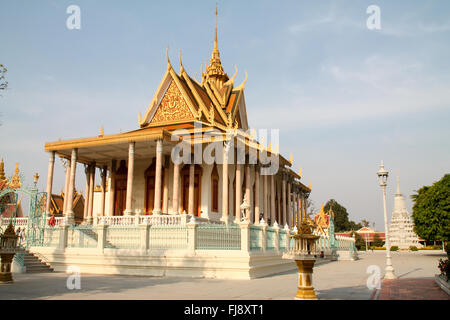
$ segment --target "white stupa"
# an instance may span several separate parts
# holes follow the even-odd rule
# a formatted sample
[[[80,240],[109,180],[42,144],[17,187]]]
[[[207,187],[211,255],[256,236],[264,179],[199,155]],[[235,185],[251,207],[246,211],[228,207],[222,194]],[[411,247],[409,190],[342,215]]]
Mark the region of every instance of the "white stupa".
[[[393,246],[397,246],[401,249],[407,249],[411,246],[421,247],[422,246],[419,242],[419,238],[415,233],[413,229],[414,226],[408,212],[406,208],[405,200],[403,196],[400,191],[399,178],[397,175],[397,191],[395,195],[394,202],[394,209],[389,227],[390,245]]]

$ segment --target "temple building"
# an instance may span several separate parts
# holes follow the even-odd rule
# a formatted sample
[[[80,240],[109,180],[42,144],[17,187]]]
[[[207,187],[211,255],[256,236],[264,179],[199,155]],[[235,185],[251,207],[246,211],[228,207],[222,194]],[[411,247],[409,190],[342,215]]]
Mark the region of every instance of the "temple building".
[[[51,194],[50,200],[49,215],[52,215],[56,217],[63,217],[64,207],[64,203],[68,203],[65,200],[65,195],[63,191],[59,194]],[[73,200],[73,205],[74,217],[75,223],[79,224],[83,222],[84,218],[84,214],[85,202],[83,194],[79,193],[75,190],[73,195],[74,199]]]
[[[54,162],[56,155],[64,159],[66,166],[64,213],[70,225],[74,223],[74,199],[77,164],[84,164],[86,176],[86,186],[84,214],[84,224],[96,224],[104,217],[135,215],[179,215],[185,213],[191,216],[226,224],[240,221],[245,217],[253,224],[259,224],[262,218],[271,225],[294,226],[295,212],[304,207],[304,202],[312,189],[300,182],[301,176],[292,170],[293,158],[288,159],[278,153],[278,141],[269,141],[268,137],[250,130],[247,115],[244,91],[247,78],[239,85],[235,84],[237,69],[232,77],[228,76],[222,65],[218,46],[216,21],[214,44],[209,65],[201,73],[201,80],[193,79],[184,69],[180,55],[179,59],[180,69],[176,72],[166,51],[167,69],[145,113],[138,115],[138,127],[132,131],[109,135],[105,135],[102,128],[98,136],[87,138],[49,142],[45,144],[45,149],[50,155],[47,183],[47,195],[52,195]],[[245,200],[250,207],[247,217],[241,215],[241,206]],[[100,169],[101,181],[95,193],[95,171]],[[46,211],[50,213],[50,202]]]
[[[414,226],[407,210],[404,197],[400,191],[399,177],[397,175],[397,188],[394,200],[394,210],[392,214],[391,221],[389,228],[390,246],[398,246],[399,249],[409,249],[410,246],[422,247],[417,236],[414,231]]]
[[[0,161],[0,216],[5,218],[16,217],[23,217],[23,212],[21,204],[21,199],[18,199],[16,192],[9,192],[16,190],[20,188],[22,184],[20,180],[19,169],[19,163],[16,163],[15,171],[13,176],[9,179],[5,176],[4,163],[3,157]]]

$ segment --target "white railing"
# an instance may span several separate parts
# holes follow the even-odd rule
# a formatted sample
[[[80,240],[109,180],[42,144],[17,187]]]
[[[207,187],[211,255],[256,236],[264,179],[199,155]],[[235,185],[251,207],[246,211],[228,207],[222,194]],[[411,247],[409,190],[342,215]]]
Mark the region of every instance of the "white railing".
[[[95,219],[97,219],[96,223],[114,226],[128,226],[133,225],[146,224],[158,226],[178,226],[183,225],[190,222],[193,217],[189,215],[131,215],[129,216],[100,216]],[[195,217],[195,221],[200,224],[224,224],[220,221],[213,221],[206,218],[199,217]]]
[[[0,224],[2,226],[7,226],[10,222],[12,218],[13,221],[13,225],[14,223],[15,227],[26,227],[28,223],[28,217],[8,218],[1,217]],[[56,217],[55,220],[55,226],[59,226],[62,222],[64,219],[64,217]],[[49,225],[48,223],[50,218],[48,216],[46,219],[46,226],[50,226]]]
[[[28,222],[28,218],[27,217],[13,218],[7,218],[1,217],[1,225],[4,226],[8,226],[12,219],[14,226],[17,227],[21,227],[25,226],[26,227]]]

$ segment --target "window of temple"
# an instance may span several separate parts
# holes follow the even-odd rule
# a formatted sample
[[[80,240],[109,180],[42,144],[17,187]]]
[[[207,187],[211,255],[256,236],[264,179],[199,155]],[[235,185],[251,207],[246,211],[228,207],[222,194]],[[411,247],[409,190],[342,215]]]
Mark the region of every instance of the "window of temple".
[[[211,182],[212,194],[211,201],[212,201],[211,205],[211,209],[214,213],[219,211],[219,177],[218,173],[217,166],[215,163],[211,174]]]
[[[190,164],[185,164],[180,173],[182,183],[182,187],[181,192],[182,190],[181,212],[186,211],[188,214],[189,206],[189,174]],[[201,202],[201,183],[202,169],[200,165],[195,165],[194,174],[194,215],[200,216]]]

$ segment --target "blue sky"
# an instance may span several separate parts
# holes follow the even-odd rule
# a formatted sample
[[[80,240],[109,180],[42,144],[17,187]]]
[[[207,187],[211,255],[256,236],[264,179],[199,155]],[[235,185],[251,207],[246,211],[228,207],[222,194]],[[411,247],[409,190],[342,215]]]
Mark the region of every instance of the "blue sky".
[[[250,126],[257,128],[280,128],[280,152],[294,155],[294,169],[303,168],[304,184],[312,183],[312,198],[317,208],[332,197],[347,208],[353,220],[367,219],[376,223],[377,229],[384,230],[381,191],[375,178],[381,158],[391,174],[388,187],[388,211],[393,209],[395,173],[400,173],[401,188],[411,213],[410,195],[423,185],[429,185],[450,171],[450,20],[450,3],[443,1],[321,1],[219,1],[219,49],[225,70],[231,75],[238,66],[237,84],[243,80],[245,70],[250,75],[246,84],[246,102]],[[178,70],[178,53],[181,48],[184,68],[193,76],[210,57],[213,43],[215,1],[130,1],[0,1],[0,27],[3,31],[0,46],[0,63],[7,65],[9,88],[0,99],[0,156],[5,159],[7,172],[11,174],[17,161],[29,184],[35,171],[41,175],[39,186],[45,190],[48,156],[44,151],[44,142],[97,135],[102,124],[106,135],[137,128],[138,111],[144,113],[166,69],[165,50],[169,46],[172,63]],[[72,3],[81,8],[81,30],[66,29],[67,8]],[[381,31],[366,28],[367,6],[377,4],[381,11]],[[55,171],[55,191],[63,187],[63,171],[59,162]],[[85,188],[80,166],[77,187]]]

